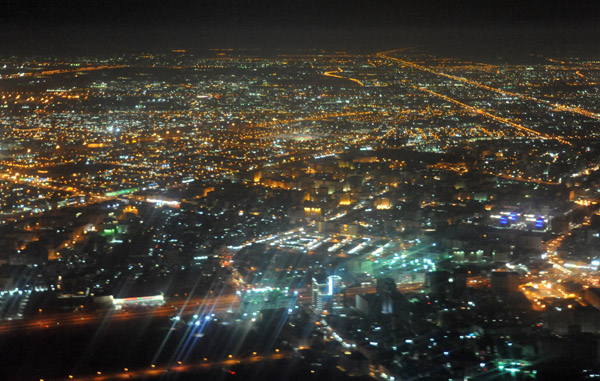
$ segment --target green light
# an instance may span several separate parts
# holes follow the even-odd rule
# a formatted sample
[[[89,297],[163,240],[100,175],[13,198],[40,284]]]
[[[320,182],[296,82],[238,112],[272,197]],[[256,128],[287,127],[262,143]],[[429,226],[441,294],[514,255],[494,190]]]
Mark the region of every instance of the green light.
[[[137,192],[138,189],[136,188],[132,188],[128,189],[120,190],[118,191],[108,192],[104,195],[107,197],[113,197],[123,195],[125,194]]]

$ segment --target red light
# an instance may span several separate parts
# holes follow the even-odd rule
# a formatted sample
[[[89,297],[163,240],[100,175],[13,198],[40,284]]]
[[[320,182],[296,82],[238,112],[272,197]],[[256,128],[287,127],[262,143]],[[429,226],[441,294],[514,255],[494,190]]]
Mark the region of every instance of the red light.
[[[230,374],[234,375],[237,373],[234,371],[229,371]]]

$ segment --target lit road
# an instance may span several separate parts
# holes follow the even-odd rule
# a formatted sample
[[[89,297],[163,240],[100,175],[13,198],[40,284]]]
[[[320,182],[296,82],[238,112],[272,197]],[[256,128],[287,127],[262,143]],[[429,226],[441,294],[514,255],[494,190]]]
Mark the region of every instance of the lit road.
[[[66,249],[84,241],[85,241],[86,237],[85,232],[85,226],[80,226],[68,235],[70,236],[62,242],[53,247],[48,250],[48,258],[51,260],[57,259],[60,255],[60,250]],[[89,223],[97,224],[101,221],[101,217],[96,217]]]
[[[66,327],[73,326],[96,325],[105,322],[124,322],[147,318],[166,317],[178,315],[188,315],[205,312],[219,314],[236,310],[239,305],[239,298],[234,294],[228,294],[215,298],[193,298],[185,300],[170,301],[162,306],[145,310],[138,310],[134,309],[121,311],[112,309],[97,310],[91,312],[46,314],[42,311],[39,317],[33,317],[22,320],[4,321],[0,323],[0,334],[22,330],[34,330]]]
[[[563,241],[570,233],[565,233],[548,241],[544,244],[545,254],[545,260],[551,267],[544,271],[543,275],[531,276],[527,278],[528,282],[520,286],[521,291],[530,301],[534,309],[541,311],[545,310],[548,303],[548,299],[562,299],[568,301],[567,308],[571,308],[577,304],[586,305],[586,302],[579,293],[569,291],[563,286],[565,281],[572,280],[582,284],[584,288],[591,287],[597,287],[597,272],[595,268],[586,264],[579,264],[567,263],[558,256],[556,252],[560,248]],[[579,224],[572,225],[570,230],[576,229],[589,224],[589,215],[585,221]],[[571,211],[581,207],[581,205],[576,205]]]
[[[364,83],[357,79],[349,77],[342,76],[335,73],[341,73],[344,71],[340,68],[336,68],[338,69],[334,71],[328,71],[322,74],[325,76],[331,77],[335,78],[348,80],[356,83],[364,87]]]
[[[101,70],[116,69],[128,67],[124,65],[113,65],[111,66],[103,66],[85,67],[73,69],[45,70],[47,71],[36,72],[18,73],[1,77],[0,79],[8,79],[25,78],[64,74],[82,72]]]
[[[125,198],[130,200],[142,202],[150,202],[146,197],[133,194],[125,194],[108,196],[105,194],[84,191],[69,185],[60,186],[50,184],[45,181],[41,181],[37,178],[24,178],[20,177],[19,173],[6,172],[0,174],[0,180],[11,182],[14,184],[26,185],[35,188],[65,193],[69,195],[68,197],[86,197],[86,202],[77,202],[76,207],[84,207],[103,202]],[[19,218],[28,218],[45,214],[49,210],[44,210],[35,213],[29,210],[2,214],[3,218],[7,219],[11,218],[18,221]],[[163,188],[169,190],[181,187],[188,184],[182,183],[175,183]]]
[[[145,309],[136,309],[122,310],[106,309],[77,313],[57,313],[49,314],[42,311],[39,316],[31,317],[21,320],[4,321],[0,322],[0,334],[24,330],[34,330],[95,325],[106,322],[115,323],[151,318],[161,318],[175,316],[188,316],[194,314],[213,314],[217,315],[236,311],[241,303],[237,294],[225,294],[214,298],[191,298],[187,300],[181,300],[169,301],[162,306]],[[376,292],[376,287],[371,287],[357,287],[347,288],[346,295],[350,297],[360,294]],[[402,292],[416,291],[422,289],[423,283],[406,283],[398,286],[398,290]],[[310,302],[311,298],[311,289],[300,289],[299,294],[299,301]]]
[[[542,139],[555,139],[564,144],[573,145],[562,137],[548,135],[531,129],[507,119],[491,113],[485,110],[474,107],[439,93],[417,86],[412,86],[413,88],[458,105],[474,114],[480,115],[493,120],[510,126],[521,132],[528,133]],[[489,134],[489,131],[485,130],[483,131]]]
[[[19,172],[13,173],[8,172],[6,173],[0,173],[0,179],[11,182],[15,184],[23,184],[27,185],[41,189],[63,192],[75,195],[81,195],[85,193],[73,187],[69,186],[62,187],[49,184],[45,181],[39,181],[39,179],[33,178],[30,180],[21,178]]]
[[[508,119],[500,117],[494,114],[488,112],[482,109],[477,108],[466,104],[457,100],[433,91],[421,87],[415,86],[411,86],[414,88],[445,100],[458,105],[462,107],[475,114],[478,114],[493,120],[501,123],[506,124],[522,132],[525,132],[541,138],[548,139],[554,138],[564,143],[568,143],[564,139],[547,135],[531,129],[514,122]]]
[[[378,57],[394,61],[413,68],[433,74],[451,79],[477,87],[481,88],[504,95],[514,96],[522,99],[553,107],[557,111],[567,112],[584,116],[593,119],[600,120],[600,114],[589,111],[582,108],[568,105],[564,105],[553,103],[530,96],[518,93],[515,93],[485,85],[481,83],[470,80],[466,78],[452,75],[437,71],[421,65],[408,61],[403,60],[389,55],[398,51],[396,50],[389,51],[377,53]]]
[[[517,176],[510,175],[499,173],[488,171],[481,171],[482,173],[502,178],[521,182],[541,184],[548,185],[561,185],[561,183],[546,181],[540,179],[532,178],[525,178]]]
[[[113,373],[104,373],[100,371],[93,375],[83,376],[70,376],[64,379],[66,380],[93,381],[120,380],[145,379],[159,377],[164,377],[171,374],[184,373],[206,370],[217,367],[225,368],[237,365],[246,365],[266,361],[293,358],[293,352],[285,352],[281,351],[266,356],[258,355],[254,355],[249,357],[239,358],[234,357],[220,361],[210,361],[192,362],[187,364],[183,363],[172,366],[150,366],[145,369],[139,369],[135,370],[126,368],[119,372]],[[226,371],[232,375],[236,373],[230,369]]]
[[[308,117],[294,119],[284,120],[280,120],[276,119],[271,122],[259,123],[252,124],[252,127],[264,127],[280,125],[285,124],[291,124],[299,122],[308,121],[318,121],[328,119],[344,117],[368,115],[373,114],[373,112],[366,112],[343,112],[329,113]],[[272,134],[272,131],[269,131],[269,134]],[[348,79],[343,77],[341,78]]]

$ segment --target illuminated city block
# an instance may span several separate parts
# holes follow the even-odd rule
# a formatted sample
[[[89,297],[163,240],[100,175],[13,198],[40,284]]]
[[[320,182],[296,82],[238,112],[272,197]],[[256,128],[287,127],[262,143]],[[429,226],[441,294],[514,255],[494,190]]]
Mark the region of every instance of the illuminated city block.
[[[327,277],[327,278],[325,283],[318,283],[317,280],[313,278],[312,287],[312,307],[317,311],[322,311],[342,305],[345,289],[345,287],[342,282],[342,277],[335,275]]]

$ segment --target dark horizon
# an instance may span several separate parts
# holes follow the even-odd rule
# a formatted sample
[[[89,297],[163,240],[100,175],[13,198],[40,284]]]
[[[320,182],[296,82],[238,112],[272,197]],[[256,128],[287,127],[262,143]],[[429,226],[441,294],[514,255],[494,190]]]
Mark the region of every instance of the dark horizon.
[[[202,25],[219,26],[335,26],[397,27],[418,26],[548,26],[552,27],[594,25],[600,15],[600,5],[595,0],[580,0],[575,3],[557,0],[499,0],[481,1],[475,0],[435,1],[381,0],[374,2],[362,0],[334,0],[330,1],[300,0],[286,2],[271,0],[248,1],[244,0],[199,1],[191,2],[180,1],[168,2],[157,0],[99,0],[95,1],[53,0],[42,2],[31,0],[7,0],[0,17],[0,24],[18,27],[30,25],[61,26],[67,25],[85,27],[90,25],[165,26],[181,25],[192,26]]]
[[[600,53],[600,26],[564,27],[520,26],[404,27],[382,27],[276,26],[201,27],[187,26],[108,26],[93,25],[83,28],[72,26],[36,26],[18,30],[0,27],[0,55],[22,54],[29,55],[100,55],[142,52],[158,52],[179,49],[198,51],[219,48],[244,49],[257,49],[262,55],[284,51],[321,49],[331,51],[345,51],[370,53],[402,47],[410,47],[434,54],[455,55],[466,55],[483,58],[516,57],[532,54],[553,54],[557,52],[568,55],[596,54]]]
[[[266,0],[252,1],[235,0],[184,2],[100,0],[96,1],[52,0],[44,2],[8,0],[0,13],[0,53],[46,54],[51,53],[112,53],[124,51],[158,50],[179,48],[200,49],[220,47],[237,48],[258,48],[266,50],[305,49],[377,50],[409,45],[423,45],[433,47],[470,48],[494,51],[526,50],[547,45],[594,51],[600,47],[600,28],[597,22],[600,17],[600,3],[593,0],[579,1],[575,4],[559,0],[503,1],[498,0],[486,1],[465,0],[455,1],[378,1],[374,3],[361,0],[319,2],[315,0],[303,0],[288,2]]]

